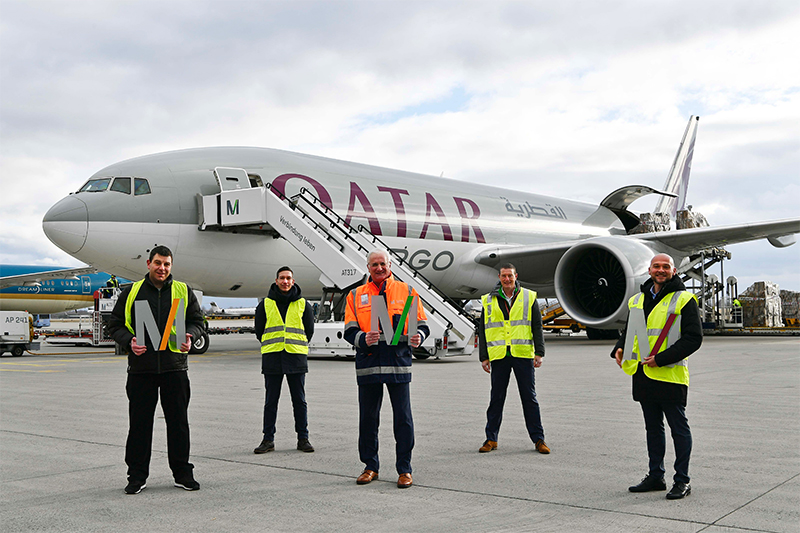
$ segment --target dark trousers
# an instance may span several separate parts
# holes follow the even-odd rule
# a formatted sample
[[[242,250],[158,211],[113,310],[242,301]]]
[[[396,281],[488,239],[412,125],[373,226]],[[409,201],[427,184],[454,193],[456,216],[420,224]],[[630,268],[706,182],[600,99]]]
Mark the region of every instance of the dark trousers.
[[[295,424],[295,429],[298,439],[308,439],[309,435],[307,427],[307,405],[304,391],[305,373],[285,374],[292,401]],[[276,429],[277,412],[284,374],[264,374],[266,390],[263,423],[263,433],[266,440],[273,441]]]
[[[144,482],[148,477],[152,446],[154,417],[160,391],[161,404],[167,428],[167,444],[169,465],[176,480],[192,475],[193,464],[189,463],[190,445],[190,436],[187,410],[190,398],[190,384],[186,370],[160,374],[128,374],[126,390],[129,401],[129,416],[130,426],[126,446],[125,460],[128,467],[128,477],[130,481]]]
[[[363,384],[358,386],[360,419],[359,424],[359,451],[360,459],[368,470],[379,471],[378,445],[378,433],[383,395],[383,384]],[[386,383],[393,411],[393,427],[396,446],[396,469],[398,474],[412,473],[411,462],[412,450],[414,446],[414,431],[410,399],[410,388],[409,383],[402,383],[392,384]]]
[[[519,358],[508,355],[505,358],[491,361],[491,393],[490,402],[487,412],[487,422],[485,430],[487,440],[497,441],[503,414],[503,410],[512,368],[517,383],[527,430],[531,439],[535,443],[540,439],[544,439],[544,431],[542,426],[539,405],[536,397],[533,359]]]
[[[649,461],[649,475],[660,478],[665,475],[664,460],[666,448],[664,421],[665,416],[670,427],[675,450],[674,481],[687,483],[691,480],[688,473],[692,442],[692,438],[685,412],[685,407],[679,403],[640,402],[645,420]]]

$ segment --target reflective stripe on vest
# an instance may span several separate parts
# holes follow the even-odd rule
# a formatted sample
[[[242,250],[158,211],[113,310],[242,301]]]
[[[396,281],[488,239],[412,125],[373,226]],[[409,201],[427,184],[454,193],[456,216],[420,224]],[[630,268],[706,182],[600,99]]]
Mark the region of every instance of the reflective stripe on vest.
[[[645,320],[644,311],[644,302],[645,294],[640,293],[631,297],[628,303],[629,309],[629,316],[626,334],[626,339],[623,355],[622,369],[629,375],[634,375],[642,359],[649,356],[664,328],[670,315],[676,315],[667,337],[660,347],[657,353],[661,353],[680,339],[681,335],[681,310],[691,299],[695,298],[693,294],[687,291],[677,291],[667,295],[658,303]],[[651,367],[643,365],[645,375],[652,379],[666,382],[689,385],[688,361],[686,358],[676,363],[660,367]],[[640,339],[646,335],[648,340],[647,348],[644,358],[640,352]]]
[[[275,301],[269,298],[264,298],[264,305],[267,322],[261,340],[261,354],[284,351],[296,354],[308,354],[308,340],[306,336],[302,319],[305,308],[305,299],[301,298],[290,303],[287,309],[285,323],[279,311]]]
[[[357,377],[362,376],[386,374],[410,374],[412,367],[410,366],[373,366],[369,367],[356,369],[356,373]]]
[[[521,288],[521,294],[517,296],[509,312],[509,319],[506,320],[500,307],[498,294],[489,294],[482,297],[486,343],[490,361],[505,358],[509,348],[513,357],[524,358],[533,358],[534,354],[533,340],[531,331],[533,307],[537,297],[537,292]]]
[[[144,278],[132,285],[131,290],[126,301],[125,310],[125,326],[132,334],[137,335],[132,324],[132,310],[133,304],[144,281]],[[171,283],[171,300],[180,299],[184,302],[183,308],[184,316],[180,318],[185,320],[185,312],[188,305],[188,288],[186,284],[178,281],[173,280]],[[176,353],[182,353],[176,341],[176,329],[174,321],[171,328],[168,346],[169,350]],[[145,339],[137,339],[141,345],[145,345]],[[154,349],[158,350],[158,343],[154,342],[155,346]],[[176,322],[179,317],[175,317]]]

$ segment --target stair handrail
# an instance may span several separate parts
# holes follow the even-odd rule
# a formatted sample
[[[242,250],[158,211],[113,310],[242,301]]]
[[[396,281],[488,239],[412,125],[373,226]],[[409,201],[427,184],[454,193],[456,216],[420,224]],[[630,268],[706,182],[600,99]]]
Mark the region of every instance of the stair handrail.
[[[443,293],[421,273],[363,225],[359,226],[357,231],[330,207],[326,205],[306,187],[301,187],[300,193],[295,196],[301,198],[329,221],[333,227],[335,225],[329,214],[334,217],[337,224],[346,228],[349,232],[360,233],[367,240],[371,239],[373,243],[377,243],[391,255],[399,264],[404,265],[411,270],[413,277],[422,281],[430,291],[437,295],[442,301],[450,306],[473,326],[477,326],[477,320],[468,313],[454,300]],[[362,251],[369,251],[348,233],[346,237],[350,238]],[[448,329],[454,325],[443,316],[441,312],[437,312],[434,307],[430,309],[448,322]]]

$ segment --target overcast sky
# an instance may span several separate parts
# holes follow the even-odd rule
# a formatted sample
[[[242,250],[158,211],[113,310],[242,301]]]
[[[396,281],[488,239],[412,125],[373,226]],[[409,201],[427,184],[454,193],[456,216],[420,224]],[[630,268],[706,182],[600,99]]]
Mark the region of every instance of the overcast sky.
[[[189,147],[234,145],[278,148],[599,203],[612,190],[631,183],[662,187],[690,114],[701,116],[688,201],[714,225],[798,217],[800,192],[800,3],[792,1],[615,2],[261,1],[0,1],[0,174],[3,202],[0,223],[0,263],[80,265],[46,239],[40,222],[47,209],[102,167],[134,156]],[[763,241],[728,247],[734,259],[725,265],[725,275],[737,275],[741,291],[756,280],[773,280],[786,289],[800,290],[800,244],[780,250]],[[655,200],[641,199],[631,209],[640,212],[652,210]]]

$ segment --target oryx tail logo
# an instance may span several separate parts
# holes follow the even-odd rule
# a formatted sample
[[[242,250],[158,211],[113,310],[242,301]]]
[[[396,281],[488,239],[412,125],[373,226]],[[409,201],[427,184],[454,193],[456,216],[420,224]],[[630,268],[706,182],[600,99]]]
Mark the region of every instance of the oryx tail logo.
[[[239,213],[239,199],[236,199],[232,205],[231,200],[227,200],[227,215],[238,215]]]

